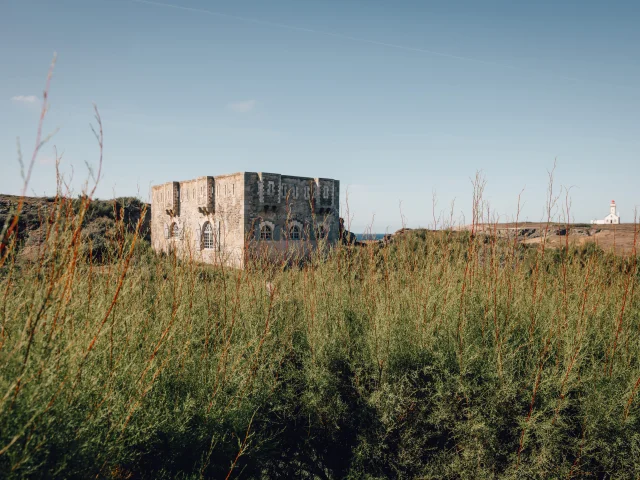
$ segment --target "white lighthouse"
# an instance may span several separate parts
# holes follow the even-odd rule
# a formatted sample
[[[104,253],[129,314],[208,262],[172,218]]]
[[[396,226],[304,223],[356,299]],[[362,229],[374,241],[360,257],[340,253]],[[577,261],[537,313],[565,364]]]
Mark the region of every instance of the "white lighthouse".
[[[610,214],[606,216],[603,220],[592,220],[590,224],[620,224],[620,219],[619,212],[617,212],[615,200],[612,200],[610,204]]]

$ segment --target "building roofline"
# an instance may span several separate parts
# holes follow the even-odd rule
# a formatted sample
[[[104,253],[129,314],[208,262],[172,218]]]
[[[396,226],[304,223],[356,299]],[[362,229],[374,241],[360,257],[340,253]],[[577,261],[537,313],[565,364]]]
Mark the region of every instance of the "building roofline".
[[[150,188],[158,188],[169,184],[176,183],[182,184],[183,183],[192,182],[211,177],[214,179],[220,179],[242,175],[252,174],[259,175],[278,175],[282,178],[296,179],[301,180],[326,181],[340,181],[332,178],[320,177],[297,176],[295,175],[282,174],[271,172],[263,172],[243,171],[233,173],[217,175],[205,175],[183,180],[172,180],[154,185]]]

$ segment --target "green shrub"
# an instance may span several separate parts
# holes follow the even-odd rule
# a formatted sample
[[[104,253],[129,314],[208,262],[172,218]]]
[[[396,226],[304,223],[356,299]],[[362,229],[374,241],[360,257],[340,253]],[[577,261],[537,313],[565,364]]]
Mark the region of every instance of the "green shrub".
[[[340,246],[300,267],[276,265],[237,271],[192,263],[169,255],[155,255],[140,232],[123,227],[124,218],[107,215],[106,203],[86,213],[91,222],[81,223],[82,205],[51,223],[55,236],[41,229],[30,238],[37,255],[27,258],[12,250],[0,268],[0,475],[4,478],[197,478],[403,478],[636,478],[640,473],[640,293],[637,260],[613,257],[592,246],[547,251],[453,231],[407,231],[385,246]],[[273,295],[267,295],[266,281],[275,287]]]

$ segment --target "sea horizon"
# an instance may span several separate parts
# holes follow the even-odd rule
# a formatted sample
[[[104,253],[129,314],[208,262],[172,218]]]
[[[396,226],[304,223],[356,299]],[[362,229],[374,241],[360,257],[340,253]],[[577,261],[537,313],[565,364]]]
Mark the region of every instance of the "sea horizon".
[[[367,240],[382,240],[386,234],[384,233],[356,233],[356,238],[358,241]]]

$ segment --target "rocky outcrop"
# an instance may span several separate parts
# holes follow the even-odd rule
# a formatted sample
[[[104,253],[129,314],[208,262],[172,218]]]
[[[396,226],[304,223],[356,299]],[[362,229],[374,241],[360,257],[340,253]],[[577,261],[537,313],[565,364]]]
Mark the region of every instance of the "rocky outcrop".
[[[123,197],[112,200],[93,200],[90,204],[84,218],[83,230],[88,233],[97,232],[103,232],[115,225],[116,219],[123,222],[126,230],[133,231],[144,209],[145,203],[133,197]],[[49,216],[56,202],[69,202],[69,207],[75,211],[80,207],[80,199],[67,198],[57,199],[53,197],[24,197],[24,203],[17,224],[18,239],[22,241],[26,240],[33,244],[42,236],[39,232]],[[20,200],[19,196],[5,195],[0,195],[0,231],[12,221]],[[147,204],[147,212],[143,221],[141,233],[144,239],[149,240],[150,210]]]

